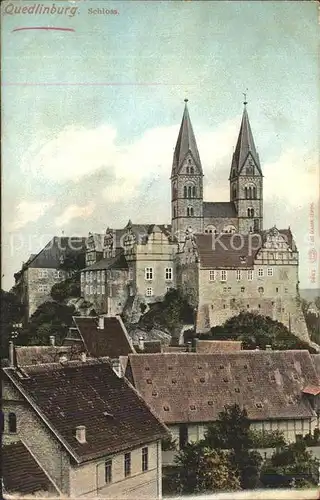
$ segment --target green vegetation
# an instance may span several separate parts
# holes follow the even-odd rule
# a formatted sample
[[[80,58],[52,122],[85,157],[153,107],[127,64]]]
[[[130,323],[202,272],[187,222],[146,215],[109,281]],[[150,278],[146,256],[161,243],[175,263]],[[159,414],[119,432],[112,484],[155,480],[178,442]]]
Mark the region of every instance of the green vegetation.
[[[320,297],[316,297],[314,301],[314,306],[318,313],[309,311],[309,308],[312,303],[305,300],[306,299],[301,299],[301,305],[307,326],[309,334],[311,340],[319,345],[320,345]]]
[[[277,430],[271,431],[267,430],[263,431],[251,430],[250,428],[250,435],[251,447],[256,449],[257,448],[280,448],[286,445],[286,441],[282,432]]]
[[[308,344],[302,341],[290,332],[286,326],[279,322],[267,317],[254,313],[241,312],[240,314],[229,319],[221,326],[212,327],[210,334],[201,334],[201,339],[226,340],[237,340],[242,341],[244,349],[253,349],[257,348],[265,349],[268,344],[275,350],[298,349],[307,349],[313,353],[313,349]]]
[[[61,282],[57,283],[52,287],[51,292],[51,296],[55,301],[62,302],[67,300],[71,298],[76,298],[81,296],[80,281],[80,274],[78,273],[71,277]]]
[[[72,316],[75,315],[75,308],[55,301],[47,302],[40,305],[31,317],[27,326],[20,334],[17,340],[17,344],[22,345],[49,345],[49,338],[52,334],[55,336],[57,345],[61,344],[67,333],[69,328],[72,324]]]
[[[182,291],[174,289],[170,289],[166,294],[163,301],[152,305],[149,310],[142,316],[139,322],[139,325],[142,329],[149,330],[154,327],[168,331],[173,336],[178,336],[184,323],[193,323],[194,320],[193,315],[193,311]]]
[[[23,321],[24,309],[17,297],[14,293],[1,290],[0,308],[0,320],[1,342],[1,358],[4,358],[8,356],[8,343],[10,339],[13,335],[16,329],[14,325]]]
[[[263,485],[269,487],[284,487],[293,486],[300,488],[311,487],[317,485],[318,477],[318,462],[306,448],[306,442],[301,439],[295,443],[287,444],[273,454],[271,458],[265,461],[261,471],[261,480]]]

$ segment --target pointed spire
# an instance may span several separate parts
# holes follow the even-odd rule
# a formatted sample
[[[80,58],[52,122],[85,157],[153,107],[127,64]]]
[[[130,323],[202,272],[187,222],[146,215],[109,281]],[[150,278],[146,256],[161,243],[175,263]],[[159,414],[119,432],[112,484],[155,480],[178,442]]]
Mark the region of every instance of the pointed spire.
[[[232,166],[236,168],[239,173],[240,171],[249,153],[250,153],[259,170],[261,170],[260,165],[259,157],[257,153],[251,129],[248,115],[247,110],[247,96],[244,92],[244,107],[241,125],[239,134],[235,150],[233,156]]]
[[[191,152],[193,158],[197,165],[201,168],[201,163],[196,141],[191,122],[187,105],[188,99],[184,99],[185,106],[182,120],[178,137],[174,153],[173,164],[173,172],[180,167],[188,152]]]

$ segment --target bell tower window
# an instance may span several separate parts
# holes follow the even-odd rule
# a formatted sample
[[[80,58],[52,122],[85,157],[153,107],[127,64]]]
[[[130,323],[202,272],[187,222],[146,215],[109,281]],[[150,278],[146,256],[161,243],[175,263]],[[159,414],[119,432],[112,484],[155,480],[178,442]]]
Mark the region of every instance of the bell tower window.
[[[187,198],[188,196],[187,186],[184,186],[184,198]]]
[[[187,207],[187,215],[188,217],[192,217],[194,215],[194,211],[193,207]]]
[[[248,217],[253,218],[254,216],[254,209],[252,208],[248,208],[247,213],[248,213]]]

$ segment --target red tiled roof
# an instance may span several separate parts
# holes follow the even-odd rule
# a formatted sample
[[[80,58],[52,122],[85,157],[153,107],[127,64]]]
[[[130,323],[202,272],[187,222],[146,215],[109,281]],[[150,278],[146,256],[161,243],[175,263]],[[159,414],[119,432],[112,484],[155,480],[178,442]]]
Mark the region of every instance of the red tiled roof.
[[[117,376],[108,360],[89,360],[83,363],[74,361],[61,364],[41,365],[23,368],[26,376],[20,377],[17,370],[10,368],[3,368],[4,372],[21,392],[39,412],[46,424],[50,426],[65,447],[74,457],[77,461],[81,462],[118,452],[160,439],[168,434],[166,429],[154,415],[136,391],[130,386],[126,380]],[[86,444],[80,444],[75,437],[75,430],[78,425],[86,426]]]
[[[55,487],[25,446],[20,440],[11,444],[5,445],[2,448],[2,474],[5,491],[11,494],[16,493],[23,495],[29,495],[41,491],[55,493],[58,497],[58,493]]]
[[[237,403],[246,408],[250,419],[255,420],[290,418],[307,418],[315,415],[306,397],[302,395],[303,388],[309,384],[318,385],[318,379],[309,352],[304,350],[280,351],[244,351],[239,351],[210,354],[186,353],[172,353],[130,355],[125,374],[159,417],[166,423],[191,422],[206,422],[216,420],[225,405]]]
[[[317,396],[316,395],[320,394],[320,387],[319,385],[317,386],[309,385],[303,389],[303,393]]]
[[[132,346],[124,325],[122,322],[120,317],[104,317],[104,328],[99,330],[98,318],[94,317],[73,317],[74,322],[77,327],[86,348],[88,354],[94,357],[105,357],[116,358],[121,355],[124,356],[135,352]]]

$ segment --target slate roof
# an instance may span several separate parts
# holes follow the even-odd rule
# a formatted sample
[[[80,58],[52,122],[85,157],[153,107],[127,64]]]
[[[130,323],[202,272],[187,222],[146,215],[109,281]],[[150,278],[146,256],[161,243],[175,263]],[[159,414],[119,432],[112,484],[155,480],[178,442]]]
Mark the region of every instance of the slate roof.
[[[124,255],[122,249],[117,249],[116,254],[114,257],[104,258],[93,264],[83,269],[82,271],[93,271],[98,270],[117,269],[119,270],[124,269],[128,269],[128,265]]]
[[[144,342],[143,349],[139,348],[139,344],[134,344],[134,346],[136,353],[158,353],[162,352],[162,344],[160,340],[144,340]]]
[[[8,494],[18,493],[22,495],[30,495],[41,491],[55,493],[57,497],[59,494],[53,484],[33,457],[25,446],[20,440],[14,443],[5,445],[2,448],[2,470],[3,482],[5,490]]]
[[[196,234],[195,237],[198,253],[200,260],[200,268],[217,269],[239,268],[248,269],[253,268],[254,258],[257,251],[251,248],[251,256],[250,253],[250,241],[253,248],[256,244],[254,240],[250,240],[250,235],[241,235],[221,234],[216,236],[211,234]]]
[[[240,351],[242,347],[242,341],[234,341],[212,340],[201,340],[197,339],[196,344],[196,353],[205,353],[209,354],[210,353],[225,352],[236,351]]]
[[[83,363],[74,361],[61,364],[42,365],[24,368],[24,376],[19,375],[18,371],[11,368],[3,368],[5,373],[39,414],[73,458],[79,463],[140,446],[167,436],[167,430],[154,415],[140,396],[125,379],[119,377],[115,374],[109,361],[101,358],[98,360],[88,360]],[[75,437],[76,426],[86,426],[86,443],[82,444]]]
[[[86,350],[89,355],[93,357],[110,357],[111,359],[130,354],[135,352],[125,327],[120,317],[104,317],[104,329],[98,329],[98,318],[92,317],[80,317],[76,316],[73,319],[78,330]]]
[[[25,366],[48,363],[53,363],[59,361],[60,356],[65,355],[71,360],[74,359],[79,359],[81,348],[79,348],[68,346],[14,346],[15,359],[17,366]]]
[[[201,163],[199,154],[194,133],[189,114],[187,104],[185,106],[181,124],[177,141],[174,152],[172,175],[178,170],[186,156],[189,151],[190,151],[196,164],[201,168]]]
[[[236,218],[237,216],[236,208],[233,202],[203,202],[203,218]]]
[[[86,238],[82,237],[53,237],[47,244],[38,254],[31,255],[27,262],[22,266],[22,270],[29,268],[51,268],[56,269],[60,267],[61,263],[60,258],[65,256],[66,253],[75,255],[85,253],[86,245]]]
[[[233,156],[232,165],[236,167],[239,173],[247,157],[249,152],[250,152],[257,166],[260,171],[260,164],[259,157],[257,153],[255,145],[247,111],[246,107],[245,105],[244,109],[238,138],[235,150]]]
[[[301,393],[307,385],[318,385],[318,379],[309,352],[305,350],[277,351],[243,351],[212,354],[184,353],[172,353],[130,355],[126,369],[126,375],[159,417],[167,424],[186,422],[207,422],[216,420],[225,405],[237,403],[246,409],[250,419],[257,420],[313,417],[315,414],[306,397]]]

